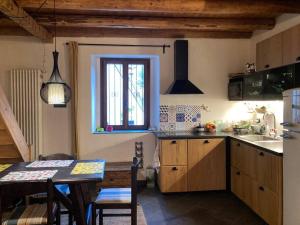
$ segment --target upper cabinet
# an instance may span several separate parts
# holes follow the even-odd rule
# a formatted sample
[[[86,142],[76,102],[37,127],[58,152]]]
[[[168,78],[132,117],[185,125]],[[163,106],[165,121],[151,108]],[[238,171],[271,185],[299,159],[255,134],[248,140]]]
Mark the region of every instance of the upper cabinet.
[[[300,60],[300,25],[291,28],[285,31],[280,33],[260,42],[256,46],[256,67],[257,71],[260,71],[285,65],[292,64]]]
[[[256,68],[259,72],[260,71],[267,69],[281,66],[283,63],[283,34],[281,33],[272,37],[261,42],[257,43],[256,50]]]
[[[294,27],[283,32],[283,36],[282,34],[283,40],[283,63],[284,65],[294,63],[300,60],[300,25],[298,25]]]

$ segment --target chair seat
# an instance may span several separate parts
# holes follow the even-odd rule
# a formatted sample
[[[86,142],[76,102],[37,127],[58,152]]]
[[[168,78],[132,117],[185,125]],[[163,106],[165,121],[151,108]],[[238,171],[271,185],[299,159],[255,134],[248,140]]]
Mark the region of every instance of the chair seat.
[[[47,204],[32,204],[34,205],[22,206],[18,207],[13,210],[7,218],[3,218],[3,220],[2,225],[32,225],[43,224],[47,224]],[[53,211],[54,214],[56,210],[56,204],[54,204]]]
[[[131,202],[131,188],[109,188],[105,189],[102,189],[98,195],[96,199],[95,204],[130,204]]]
[[[65,195],[69,195],[70,193],[69,185],[67,184],[57,184],[56,183],[55,188],[63,194]]]

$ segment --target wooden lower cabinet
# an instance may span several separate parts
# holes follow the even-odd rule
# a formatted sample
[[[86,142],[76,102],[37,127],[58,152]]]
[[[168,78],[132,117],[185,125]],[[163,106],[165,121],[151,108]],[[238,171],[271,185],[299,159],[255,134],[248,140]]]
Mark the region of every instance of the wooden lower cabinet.
[[[252,207],[254,211],[256,211],[257,201],[258,203],[257,194],[257,187],[256,182],[255,182],[247,175],[242,172],[238,169],[234,167],[231,167],[231,189],[234,194],[242,200],[250,207]]]
[[[158,181],[160,188],[161,192],[165,193],[166,192],[186,192],[187,190],[187,166],[161,166],[159,174]]]
[[[162,165],[170,165],[168,166],[177,165],[187,165],[187,141],[186,139],[180,140],[175,140],[177,139],[173,140],[161,140],[160,143],[160,160]]]
[[[226,150],[225,143],[224,139],[192,139],[188,141],[188,191],[197,191],[218,190],[222,190],[226,189]]]
[[[281,225],[282,223],[282,219],[280,211],[281,209],[280,205],[279,196],[275,193],[266,187],[258,184],[256,190],[257,196],[258,202],[257,200],[256,213],[259,215],[270,225]]]
[[[158,182],[161,192],[165,193],[170,192],[204,191],[213,190],[226,190],[226,147],[224,138],[212,138],[210,139],[190,139],[160,140],[160,157],[161,167],[158,176]]]
[[[237,147],[238,141],[234,141],[231,144],[231,191],[244,202],[263,219],[270,225],[282,225],[282,157],[268,153],[249,145],[242,143]],[[252,153],[250,153],[249,149],[253,149]],[[252,166],[247,160],[254,164]]]

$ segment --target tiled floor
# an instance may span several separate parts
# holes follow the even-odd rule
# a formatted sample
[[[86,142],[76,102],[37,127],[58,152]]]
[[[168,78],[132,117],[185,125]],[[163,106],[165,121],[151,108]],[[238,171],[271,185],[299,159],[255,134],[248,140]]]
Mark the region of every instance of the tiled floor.
[[[148,225],[225,225],[267,225],[263,221],[244,204],[233,195],[234,194],[223,192],[204,192],[194,193],[172,194],[161,194],[158,190],[150,189],[144,189],[139,195],[139,202],[142,204]]]

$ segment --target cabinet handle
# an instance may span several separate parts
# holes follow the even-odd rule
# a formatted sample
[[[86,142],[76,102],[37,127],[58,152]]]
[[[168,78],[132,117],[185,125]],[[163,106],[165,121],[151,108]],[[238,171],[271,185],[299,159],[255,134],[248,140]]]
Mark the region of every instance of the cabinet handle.
[[[259,190],[264,191],[264,187],[260,186],[259,189]]]
[[[266,64],[264,68],[269,68],[270,66],[268,63],[267,66]]]
[[[176,144],[176,141],[174,140],[170,143],[172,144]]]
[[[206,144],[210,143],[207,139],[206,141],[205,139],[204,144]]]
[[[240,175],[240,172],[236,172],[236,175]]]
[[[300,61],[300,57],[299,55],[296,59],[296,61]]]
[[[237,143],[237,145],[239,148],[241,144],[239,143]]]
[[[173,171],[177,171],[179,169],[177,167],[173,167],[172,169]]]
[[[259,153],[260,156],[264,156],[264,153],[262,152]]]

